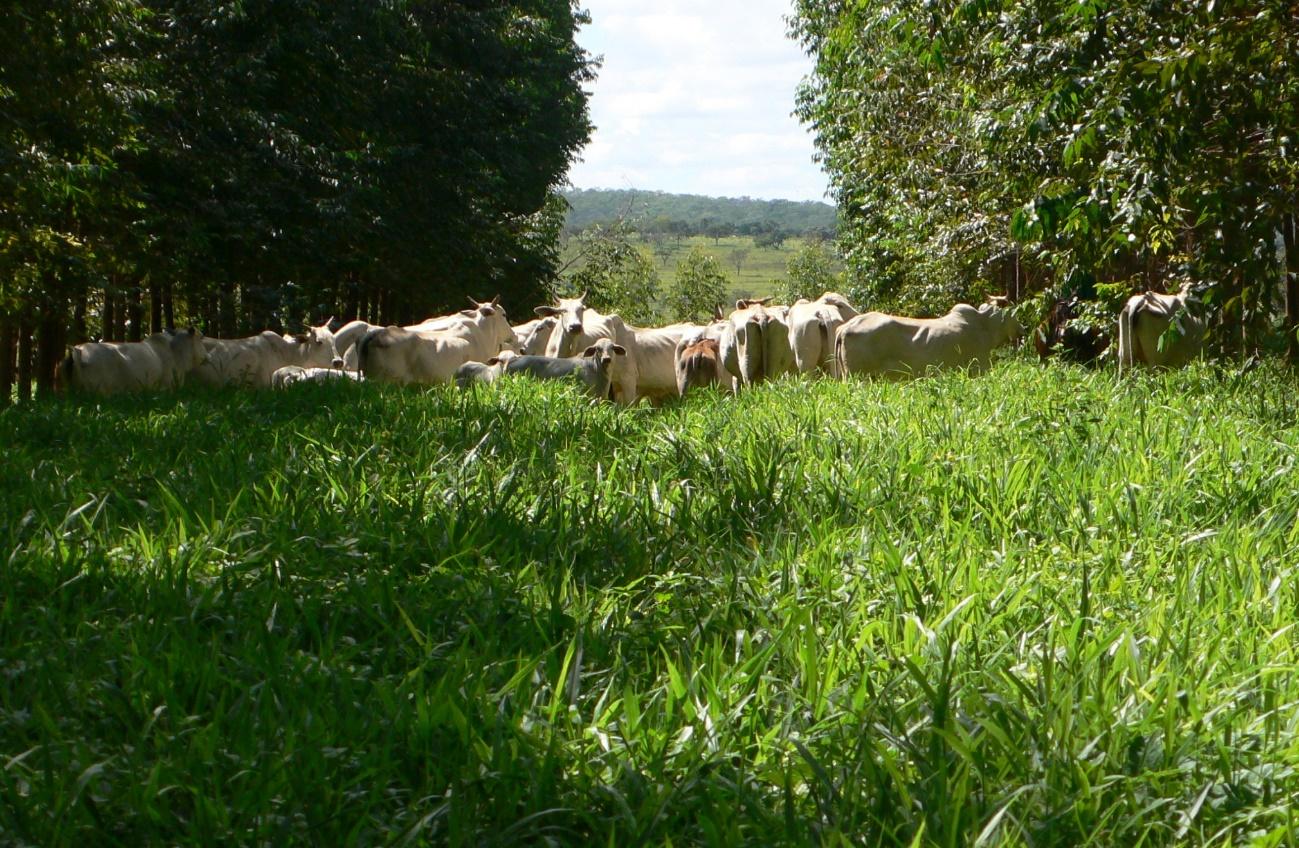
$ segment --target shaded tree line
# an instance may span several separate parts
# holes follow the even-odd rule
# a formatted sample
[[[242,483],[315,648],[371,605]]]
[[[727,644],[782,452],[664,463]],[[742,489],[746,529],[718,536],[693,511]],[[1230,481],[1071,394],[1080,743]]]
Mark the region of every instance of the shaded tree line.
[[[798,113],[814,132],[842,213],[841,244],[859,299],[899,308],[934,311],[995,288],[1022,297],[1033,292],[1072,293],[1112,305],[1134,290],[1174,290],[1189,281],[1220,317],[1216,341],[1223,352],[1244,354],[1278,341],[1282,323],[1293,356],[1299,305],[1299,247],[1294,236],[1299,205],[1299,39],[1299,8],[1288,2],[1165,2],[1069,0],[1017,3],[1006,0],[878,0],[849,4],[799,0],[790,28],[817,63],[799,95]]]
[[[585,16],[568,0],[432,0],[377,4],[358,0],[266,0],[216,5],[196,0],[52,0],[4,3],[0,24],[0,228],[0,402],[7,401],[14,383],[25,398],[34,382],[47,389],[66,346],[86,339],[133,340],[169,325],[192,324],[211,335],[232,336],[333,316],[385,323],[413,320],[458,306],[467,293],[526,305],[545,297],[557,265],[558,237],[566,209],[555,190],[590,131],[583,84],[593,79],[594,63],[573,39]]]

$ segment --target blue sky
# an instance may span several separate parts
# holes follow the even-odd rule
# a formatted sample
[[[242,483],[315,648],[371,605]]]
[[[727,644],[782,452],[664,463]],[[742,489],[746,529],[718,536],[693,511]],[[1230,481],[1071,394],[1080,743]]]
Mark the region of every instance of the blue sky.
[[[827,179],[812,159],[814,149],[811,136],[792,114],[796,88],[813,63],[786,34],[785,16],[791,12],[791,0],[585,0],[593,22],[579,31],[578,42],[589,51],[605,58],[589,102],[596,132],[569,176],[577,188],[631,188],[719,196],[825,201]]]

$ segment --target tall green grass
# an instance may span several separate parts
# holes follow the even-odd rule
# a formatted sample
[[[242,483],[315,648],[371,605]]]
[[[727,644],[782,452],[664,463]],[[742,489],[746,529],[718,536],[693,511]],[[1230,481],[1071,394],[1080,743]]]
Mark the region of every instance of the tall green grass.
[[[1299,683],[1296,673],[1299,546],[1295,379],[1263,369],[1242,377],[1210,368],[1132,377],[1009,361],[977,380],[954,374],[902,384],[786,381],[732,398],[704,393],[660,410],[592,404],[567,387],[509,383],[471,394],[358,385],[41,404],[0,412],[0,842],[34,845],[184,843],[452,844],[1285,845],[1299,842]]]

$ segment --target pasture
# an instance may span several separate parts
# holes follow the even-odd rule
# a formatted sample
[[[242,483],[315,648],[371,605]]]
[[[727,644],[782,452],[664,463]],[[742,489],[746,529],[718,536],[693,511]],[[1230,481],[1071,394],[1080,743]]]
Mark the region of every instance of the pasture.
[[[759,297],[774,294],[779,284],[788,279],[788,263],[803,245],[804,240],[796,237],[787,239],[780,247],[756,246],[751,236],[733,236],[717,239],[701,236],[683,237],[679,240],[669,237],[663,241],[664,253],[656,253],[655,245],[640,235],[634,238],[644,255],[651,260],[665,293],[675,285],[677,265],[696,245],[717,260],[722,271],[730,281],[731,300],[741,297]],[[575,242],[570,239],[565,245],[561,257],[561,266],[573,259],[576,253]],[[842,263],[836,263],[834,271],[842,271]],[[572,267],[582,267],[579,260]]]
[[[291,392],[197,390],[0,410],[0,545],[0,843],[48,845],[75,843],[458,844],[1283,845],[1299,840],[1299,679],[1295,678],[1299,499],[1295,377],[1267,366],[1241,376],[1209,365],[1117,380],[1112,369],[1041,368],[1013,355],[981,379],[950,373],[905,384],[784,380],[730,398],[702,391],[660,410],[589,403],[571,386],[508,381],[473,393],[364,384],[296,386]]]

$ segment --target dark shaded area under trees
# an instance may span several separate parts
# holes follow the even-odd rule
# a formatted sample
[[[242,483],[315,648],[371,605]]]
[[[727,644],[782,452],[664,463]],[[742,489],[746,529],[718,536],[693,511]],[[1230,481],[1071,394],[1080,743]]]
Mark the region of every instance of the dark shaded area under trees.
[[[816,70],[800,92],[798,113],[814,132],[842,214],[841,241],[856,299],[873,307],[932,312],[995,289],[1021,299],[1036,292],[1077,293],[1113,309],[1130,291],[1175,289],[1189,281],[1219,317],[1214,339],[1220,354],[1241,356],[1279,345],[1283,325],[1293,356],[1299,309],[1299,259],[1294,235],[1299,205],[1299,8],[1288,2],[1151,3],[1062,0],[1029,4],[980,0],[838,3],[799,0],[790,31],[816,59]]]
[[[0,403],[7,402],[15,380],[25,397],[30,376],[47,390],[66,345],[92,338],[130,340],[180,322],[226,338],[332,316],[401,323],[460,306],[466,294],[486,298],[498,294],[516,311],[544,297],[555,270],[564,206],[555,189],[591,132],[582,84],[593,79],[594,63],[573,39],[584,16],[566,0],[371,3],[270,0],[218,6],[193,0],[55,0],[6,3],[0,18],[0,231]]]

